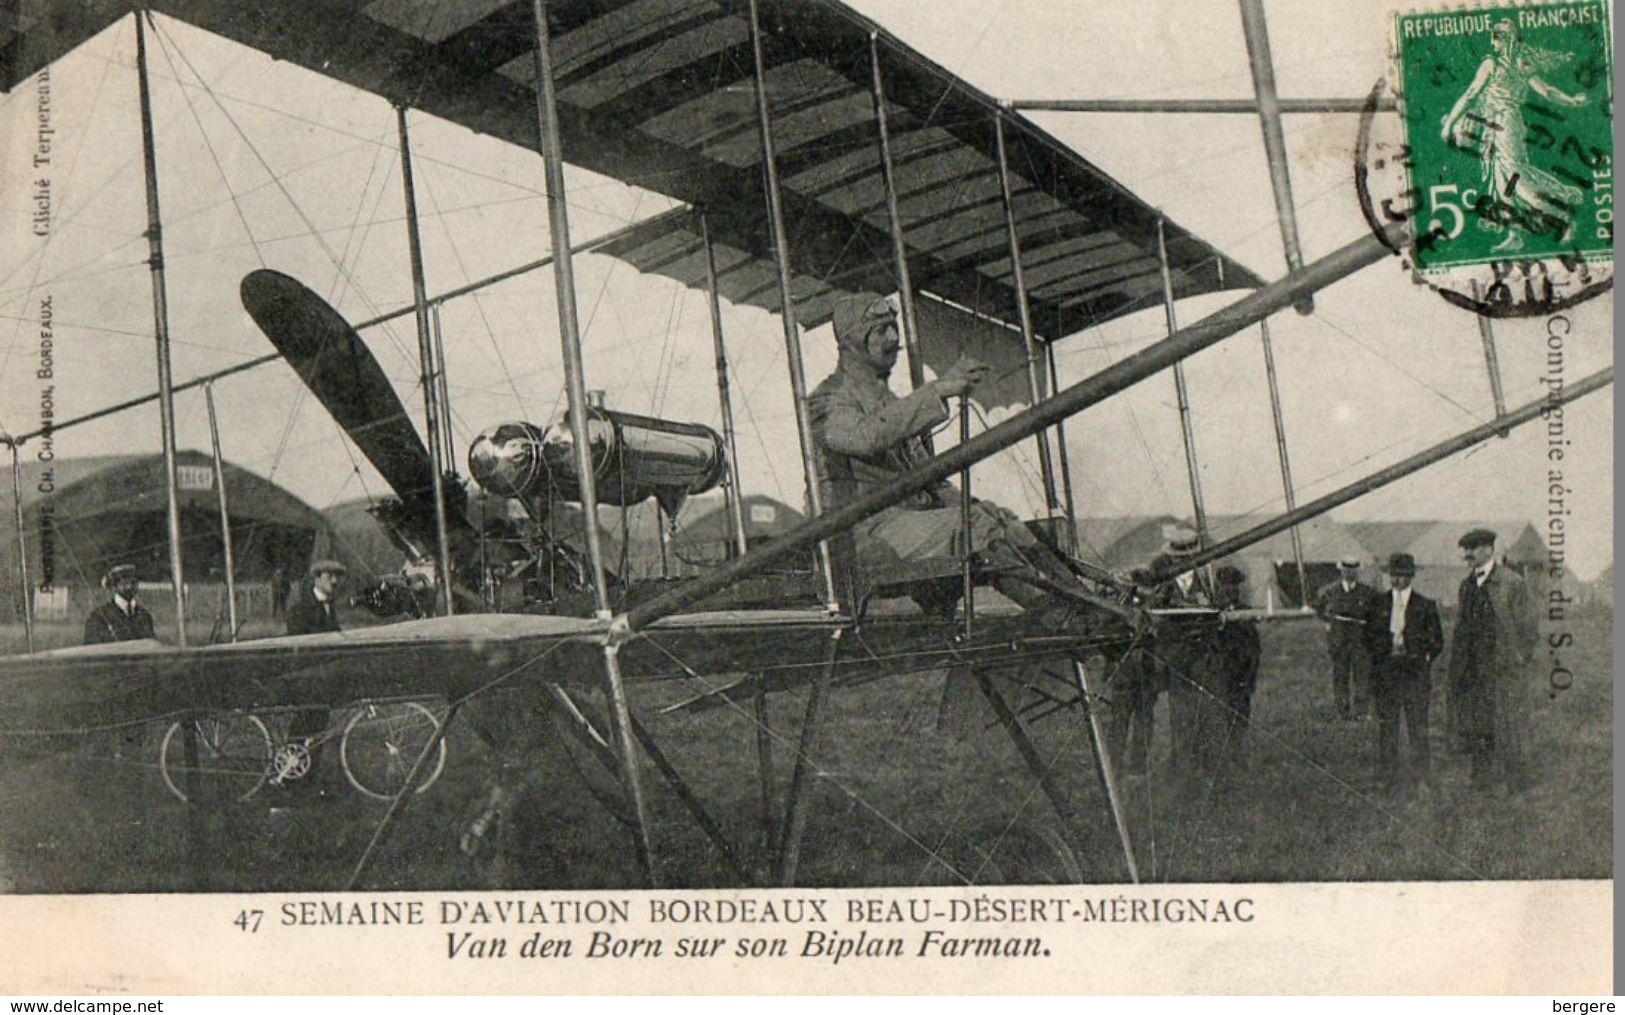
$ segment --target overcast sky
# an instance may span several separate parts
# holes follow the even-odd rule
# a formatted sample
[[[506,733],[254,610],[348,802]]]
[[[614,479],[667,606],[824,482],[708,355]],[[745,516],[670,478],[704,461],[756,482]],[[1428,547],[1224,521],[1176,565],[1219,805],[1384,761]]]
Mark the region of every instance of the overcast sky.
[[[237,301],[239,278],[263,265],[300,277],[355,321],[410,301],[394,114],[386,102],[162,18],[151,49],[176,377],[181,380],[271,351]],[[0,134],[9,144],[0,192],[0,402],[0,426],[17,433],[39,425],[37,306],[49,294],[56,313],[55,412],[71,416],[153,389],[154,375],[131,21],[125,19],[52,68],[50,111],[59,142],[49,170],[56,223],[48,240],[31,236],[28,151],[38,107],[32,84],[0,101]],[[1491,402],[1477,324],[1387,260],[1322,293],[1310,318],[1289,311],[1272,320],[1291,452],[1301,498],[1324,492],[1490,416]],[[998,97],[1250,96],[1251,81],[1234,0],[1101,3],[863,0],[853,4],[945,67]],[[1258,126],[1254,117],[1033,114],[1040,124],[1184,226],[1269,279],[1285,269]],[[603,257],[576,262],[590,384],[621,408],[717,424],[705,297]],[[545,254],[548,230],[536,155],[415,113],[411,127],[431,293]],[[444,315],[459,444],[502,418],[549,419],[562,402],[552,274],[544,271],[449,305]],[[223,441],[228,458],[277,480],[318,508],[386,491],[288,369],[278,363],[219,383]],[[1071,421],[1072,466],[1085,516],[1190,512],[1171,378],[1164,374]],[[1190,361],[1191,396],[1209,511],[1264,517],[1282,503],[1257,329]],[[1546,434],[1538,424],[1342,508],[1338,518],[1546,518]],[[1361,96],[1386,71],[1384,6],[1366,1],[1267,4],[1282,95]],[[726,308],[746,489],[800,503],[802,490],[779,323],[761,310]],[[1355,116],[1288,118],[1293,178],[1306,257],[1321,257],[1364,232],[1352,180]],[[1612,391],[1583,400],[1566,417],[1573,567],[1588,578],[1612,559]],[[572,235],[581,240],[670,207],[659,195],[575,170],[569,173]],[[1152,308],[1061,343],[1062,381],[1076,380],[1164,334],[1162,309]],[[58,435],[59,456],[157,451],[157,411],[146,408]],[[1496,323],[1508,401],[1517,405],[1541,393],[1544,321]],[[1611,292],[1573,311],[1565,374],[1572,381],[1611,362]],[[1020,450],[978,471],[978,491],[1030,514],[1039,506],[1030,453]],[[365,337],[415,408],[415,339],[409,317]],[[200,394],[178,396],[179,444],[206,449],[209,436]],[[827,328],[806,336],[808,375],[815,384],[835,362]],[[1184,301],[1179,318],[1193,322],[1234,295]]]

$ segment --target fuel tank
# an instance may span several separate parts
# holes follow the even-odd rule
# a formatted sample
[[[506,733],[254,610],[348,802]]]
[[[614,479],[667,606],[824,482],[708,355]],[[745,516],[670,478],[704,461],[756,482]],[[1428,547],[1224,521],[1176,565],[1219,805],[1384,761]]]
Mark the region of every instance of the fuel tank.
[[[726,464],[723,439],[709,427],[648,417],[599,407],[589,407],[587,426],[598,502],[626,507],[653,497],[673,517],[687,496],[708,491],[720,483]],[[580,480],[574,452],[574,434],[566,411],[554,424],[542,427],[523,421],[503,423],[484,430],[471,445],[468,458],[470,473],[483,489],[500,496],[529,499],[580,501]]]

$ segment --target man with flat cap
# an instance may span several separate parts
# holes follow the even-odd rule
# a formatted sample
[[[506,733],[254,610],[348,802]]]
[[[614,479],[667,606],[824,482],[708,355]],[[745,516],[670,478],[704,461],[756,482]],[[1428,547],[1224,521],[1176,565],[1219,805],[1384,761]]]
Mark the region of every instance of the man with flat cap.
[[[1391,554],[1386,567],[1391,589],[1375,599],[1364,630],[1367,650],[1372,662],[1371,691],[1378,724],[1377,772],[1380,783],[1392,791],[1402,786],[1398,741],[1401,718],[1406,729],[1414,777],[1432,785],[1428,718],[1432,664],[1443,649],[1443,637],[1437,604],[1411,587],[1417,568],[1413,555],[1400,552]]]
[[[1453,637],[1448,679],[1450,732],[1471,756],[1473,785],[1483,789],[1502,782],[1512,791],[1527,788],[1531,777],[1526,764],[1531,687],[1528,672],[1538,635],[1537,617],[1524,579],[1495,559],[1496,533],[1480,528],[1469,531],[1458,541],[1470,570],[1458,589],[1458,618]]]
[[[1356,557],[1347,557],[1339,561],[1339,580],[1322,587],[1314,596],[1313,607],[1326,625],[1328,653],[1331,662],[1334,704],[1339,718],[1346,720],[1365,717],[1369,706],[1369,680],[1370,664],[1363,631],[1366,620],[1379,596],[1372,587],[1359,581],[1360,560]]]
[[[313,562],[309,569],[309,582],[301,586],[286,611],[286,633],[291,635],[341,631],[336,612],[336,597],[337,587],[347,572],[347,568],[337,561],[324,559]]]
[[[103,581],[103,586],[111,591],[111,600],[100,605],[87,616],[84,629],[84,644],[97,644],[155,638],[154,622],[150,613],[137,599],[138,582],[136,566],[121,563],[110,568]]]
[[[946,400],[964,394],[989,375],[989,366],[964,356],[940,377],[901,398],[886,383],[901,350],[896,311],[877,294],[865,293],[839,301],[832,317],[839,355],[837,369],[809,396],[810,424],[818,447],[823,488],[830,506],[848,502],[912,469],[927,459],[923,438],[950,418]],[[1065,583],[1075,580],[1063,561],[1005,509],[977,500],[970,511],[971,552],[993,571],[995,588],[1026,609],[1039,611],[1056,624],[1072,616],[1054,595],[1026,578]],[[852,534],[861,567],[898,559],[911,562],[962,557],[964,550],[957,491],[944,481],[855,525]]]

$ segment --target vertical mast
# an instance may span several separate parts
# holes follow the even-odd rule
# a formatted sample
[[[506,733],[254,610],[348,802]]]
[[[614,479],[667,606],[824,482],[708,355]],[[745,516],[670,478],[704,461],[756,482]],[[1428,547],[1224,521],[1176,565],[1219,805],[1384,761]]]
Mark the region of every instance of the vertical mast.
[[[186,647],[185,592],[179,502],[177,483],[175,422],[169,334],[156,157],[145,36],[145,19],[150,16],[143,7],[135,11],[140,118],[148,226],[147,234],[152,283],[159,408],[167,499],[167,529],[169,560],[175,600],[177,645]]]
[[[417,337],[421,385],[424,397],[427,435],[432,465],[432,494],[434,501],[437,548],[437,580],[446,616],[455,613],[444,487],[445,466],[440,431],[439,387],[436,380],[419,228],[405,106],[396,106]]]
[[[227,597],[227,615],[230,632],[229,641],[236,642],[239,628],[236,600],[235,565],[228,499],[215,402],[212,382],[204,385],[204,389],[211,440],[212,457],[220,521],[223,555],[223,566]]]
[[[1026,361],[1029,393],[1033,406],[1041,401],[1041,387],[1038,362],[1038,353],[1025,282],[1009,171],[1003,112],[996,112],[994,118],[1000,186]],[[1035,434],[1047,513],[1052,520],[1058,504],[1047,432],[1042,430]]]
[[[1294,511],[1296,506],[1295,485],[1292,478],[1284,427],[1284,421],[1270,333],[1266,319],[1260,321],[1261,336],[1272,409],[1273,426],[1276,438],[1285,502],[1288,512]],[[1297,526],[1293,526],[1289,531],[1299,582],[1301,606],[1309,607],[1309,592],[1303,556],[1300,531]]]
[[[781,310],[803,467],[811,515],[816,516],[823,514],[822,496],[815,458],[816,453],[807,403],[807,387],[800,343],[799,327],[793,305],[788,242],[774,148],[769,102],[766,92],[765,65],[757,0],[749,0],[750,35],[754,62],[758,124],[767,184],[770,219],[778,276]],[[833,613],[839,608],[828,541],[819,541],[817,550],[827,608]]]
[[[1265,16],[1261,0],[1239,0],[1245,38],[1254,82],[1263,140],[1288,270],[1295,273],[1304,267],[1290,178],[1287,152],[1281,118],[1281,102],[1278,95]],[[1313,312],[1313,295],[1306,294],[1293,304],[1300,314]]]
[[[13,476],[14,514],[17,536],[18,563],[22,597],[23,619],[27,651],[31,654],[35,649],[35,644],[32,605],[32,593],[27,562],[27,554],[21,491],[18,445],[14,439],[8,437],[5,442],[9,445]]]
[[[869,40],[872,92],[881,161],[881,169],[904,327],[904,344],[908,359],[910,390],[916,390],[924,384],[923,362],[919,345],[919,333],[914,296],[897,196],[895,171],[891,147],[889,121],[878,49],[878,33],[871,31]]]
[[[1066,420],[1056,423],[1057,452],[1059,460],[1063,499],[1068,521],[1066,528],[1064,548],[1073,556],[1078,556],[1077,506],[1075,501],[1066,435]],[[1062,389],[1054,349],[1054,339],[1059,337],[1060,331],[1058,326],[1056,334],[1044,344],[1051,391],[1056,392]]]
[[[1507,413],[1501,373],[1499,368],[1496,343],[1490,315],[1479,313],[1477,317],[1496,416],[1503,416]],[[1472,282],[1472,291],[1475,300],[1483,300],[1483,289],[1481,283],[1476,278]],[[1506,437],[1510,431],[1502,431],[1501,436]]]
[[[714,253],[707,214],[701,210],[699,218],[706,261],[706,277],[723,433],[728,463],[728,483],[724,492],[733,538],[732,552],[742,557],[748,550],[748,539],[742,504],[744,494],[740,482],[735,422],[731,402],[729,372],[724,341]]]
[[[1199,466],[1185,375],[1182,361],[1172,365],[1191,496],[1199,546],[1205,547],[1210,540],[1201,486]],[[1166,244],[1164,220],[1159,216],[1157,223],[1157,238],[1168,332],[1171,336],[1178,332],[1174,290]]]
[[[567,396],[579,482],[581,507],[598,618],[612,618],[598,518],[596,483],[590,443],[591,430],[584,377],[566,204],[564,171],[545,0],[532,0],[539,146],[544,162],[544,176]],[[650,886],[658,885],[639,772],[630,710],[618,658],[619,643],[611,634],[603,643],[606,685],[623,785],[631,808],[635,849]]]

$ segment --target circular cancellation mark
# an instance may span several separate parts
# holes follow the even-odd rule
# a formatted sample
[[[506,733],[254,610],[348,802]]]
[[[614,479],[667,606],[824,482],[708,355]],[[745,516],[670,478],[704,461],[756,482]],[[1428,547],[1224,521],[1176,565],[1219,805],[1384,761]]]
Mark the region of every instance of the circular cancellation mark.
[[[1373,87],[1361,112],[1353,175],[1362,212],[1379,237],[1395,223],[1412,222],[1413,239],[1408,249],[1396,249],[1418,284],[1427,284],[1449,302],[1489,317],[1545,316],[1569,308],[1612,287],[1613,171],[1610,96],[1601,75],[1609,66],[1606,35],[1583,17],[1589,3],[1548,5],[1565,16],[1540,15],[1545,8],[1532,5],[1449,14],[1399,15],[1394,23],[1396,70]],[[1389,95],[1397,99],[1398,115],[1378,113]]]

